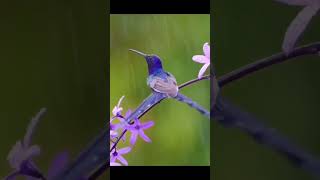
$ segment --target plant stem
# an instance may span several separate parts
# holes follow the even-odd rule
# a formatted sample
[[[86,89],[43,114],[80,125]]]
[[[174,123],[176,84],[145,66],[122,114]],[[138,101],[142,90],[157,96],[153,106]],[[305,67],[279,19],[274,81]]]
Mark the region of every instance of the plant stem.
[[[293,58],[301,56],[306,55],[316,54],[320,52],[320,42],[316,42],[314,43],[313,43],[296,48],[289,54],[287,56],[285,53],[281,52],[273,55],[269,57],[265,58],[244,66],[231,72],[224,75],[219,78],[218,79],[218,83],[220,87],[222,87],[238,79],[242,78],[255,72],[279,63],[286,62],[286,61],[293,60]]]
[[[206,75],[200,78],[191,80],[180,85],[179,88],[180,89],[185,88],[183,87],[191,85],[199,81],[206,80],[206,79],[210,79],[210,75]]]

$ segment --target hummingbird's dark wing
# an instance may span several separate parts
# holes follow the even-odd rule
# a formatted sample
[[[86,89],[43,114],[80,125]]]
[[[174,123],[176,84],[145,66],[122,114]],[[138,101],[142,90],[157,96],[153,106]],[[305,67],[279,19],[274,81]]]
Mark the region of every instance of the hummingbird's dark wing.
[[[178,88],[176,80],[173,76],[167,76],[165,79],[158,76],[150,76],[148,79],[148,84],[153,90],[157,92],[166,94],[171,97],[175,97],[178,93]]]

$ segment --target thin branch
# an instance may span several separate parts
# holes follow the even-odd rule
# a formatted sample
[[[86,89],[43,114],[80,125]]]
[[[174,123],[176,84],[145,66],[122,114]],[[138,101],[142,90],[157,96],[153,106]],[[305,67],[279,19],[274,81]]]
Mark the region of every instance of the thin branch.
[[[253,63],[249,64],[231,72],[226,74],[219,78],[218,79],[218,83],[220,87],[222,87],[236,80],[246,76],[252,73],[263,69],[273,65],[291,60],[296,57],[306,55],[310,55],[319,53],[320,49],[320,42],[316,42],[311,44],[310,44],[296,48],[288,55],[285,55],[285,53],[281,52],[273,55],[269,57],[259,60]]]
[[[203,80],[210,79],[210,75],[205,75],[207,76],[204,76],[200,78],[191,80],[180,85],[179,88],[180,89],[184,88],[186,86],[192,85],[193,83]]]

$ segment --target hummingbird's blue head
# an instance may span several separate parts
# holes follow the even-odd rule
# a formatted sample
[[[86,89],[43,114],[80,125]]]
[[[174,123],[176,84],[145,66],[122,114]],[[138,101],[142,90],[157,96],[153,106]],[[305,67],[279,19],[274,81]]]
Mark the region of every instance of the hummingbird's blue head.
[[[156,73],[157,71],[161,71],[162,69],[162,63],[160,57],[159,57],[156,55],[149,55],[145,56],[146,61],[147,61],[149,73],[150,74]]]
[[[130,49],[129,50],[134,52],[140,55],[144,56],[145,59],[148,65],[149,76],[151,74],[153,74],[163,70],[162,67],[162,63],[160,57],[159,57],[156,55],[151,55],[145,54],[136,50]]]

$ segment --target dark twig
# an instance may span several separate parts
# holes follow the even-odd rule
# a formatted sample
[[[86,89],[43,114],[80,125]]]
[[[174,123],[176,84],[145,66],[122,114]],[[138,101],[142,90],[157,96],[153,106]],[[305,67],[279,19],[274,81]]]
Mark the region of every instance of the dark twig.
[[[320,42],[316,42],[311,44],[310,44],[296,48],[288,55],[285,55],[285,53],[281,52],[266,58],[259,60],[255,62],[242,67],[218,78],[218,83],[220,87],[222,87],[236,80],[246,76],[253,73],[254,72],[261,70],[272,65],[284,62],[291,60],[296,57],[306,55],[316,54],[319,53],[320,49]]]
[[[188,86],[196,82],[207,79],[210,79],[210,75],[205,75],[207,76],[204,76],[200,78],[191,80],[180,85],[179,88],[180,89],[185,88],[183,87]]]

